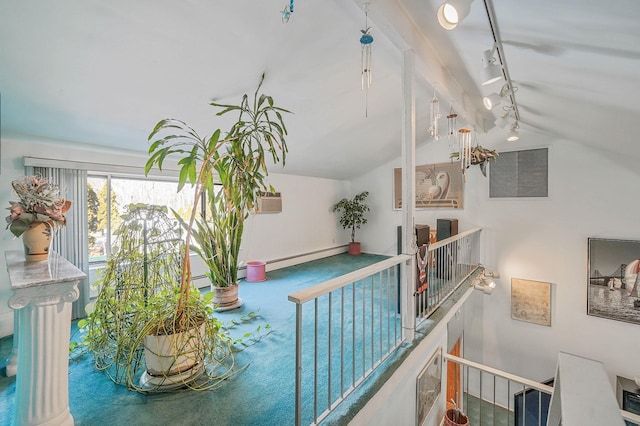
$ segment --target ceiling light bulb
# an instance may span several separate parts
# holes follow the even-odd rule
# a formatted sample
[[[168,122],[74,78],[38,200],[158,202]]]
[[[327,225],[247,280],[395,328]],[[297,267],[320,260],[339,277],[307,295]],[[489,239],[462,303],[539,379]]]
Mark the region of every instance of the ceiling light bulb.
[[[457,27],[458,21],[458,14],[455,7],[446,2],[439,6],[437,13],[437,18],[440,26],[446,30],[451,30]]]
[[[455,7],[448,3],[445,3],[444,6],[443,13],[444,17],[447,21],[448,22],[452,24],[458,24],[459,20],[458,13]]]
[[[442,4],[440,5],[437,11],[437,18],[441,27],[447,30],[451,30],[457,27],[457,26],[469,13],[471,4],[474,0],[447,0]]]

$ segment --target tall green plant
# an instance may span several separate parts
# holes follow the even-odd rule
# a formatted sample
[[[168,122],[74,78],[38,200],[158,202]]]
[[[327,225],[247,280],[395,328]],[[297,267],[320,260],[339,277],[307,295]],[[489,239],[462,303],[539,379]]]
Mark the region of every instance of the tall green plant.
[[[334,205],[333,211],[338,211],[342,213],[339,220],[344,229],[351,229],[351,243],[355,242],[355,236],[356,228],[360,229],[360,225],[366,224],[367,220],[365,216],[365,212],[369,211],[369,207],[364,202],[369,193],[368,191],[364,191],[353,197],[353,199],[344,198]]]
[[[212,222],[198,221],[203,226],[212,226],[211,235],[225,236],[224,241],[230,241],[228,250],[220,247],[222,239],[215,241],[216,254],[211,260],[219,263],[219,270],[226,270],[228,278],[237,281],[238,253],[242,235],[242,226],[250,211],[255,208],[260,192],[267,189],[265,180],[267,175],[266,156],[270,155],[274,164],[285,163],[287,148],[285,138],[287,131],[281,114],[290,112],[274,105],[272,96],[259,94],[264,78],[264,73],[252,98],[245,94],[238,105],[211,103],[210,105],[221,109],[216,116],[237,113],[238,118],[225,135],[219,128],[208,137],[204,138],[182,120],[166,119],[159,122],[149,136],[149,140],[160,137],[151,143],[149,150],[150,157],[144,170],[147,174],[155,165],[161,170],[165,159],[177,157],[180,167],[178,191],[187,183],[195,186],[193,209],[186,226],[186,244],[181,282],[181,292],[183,296],[178,306],[178,316],[182,313],[183,301],[188,298],[191,278],[190,256],[191,238],[198,238],[211,232],[196,224],[198,203],[205,192],[215,208]],[[214,268],[209,270],[212,277],[221,283],[226,281],[223,276],[218,276],[218,269]],[[213,184],[217,178],[222,185],[222,191],[216,192]],[[229,254],[224,256],[218,255],[217,251]],[[227,219],[223,220],[220,215],[225,215]]]

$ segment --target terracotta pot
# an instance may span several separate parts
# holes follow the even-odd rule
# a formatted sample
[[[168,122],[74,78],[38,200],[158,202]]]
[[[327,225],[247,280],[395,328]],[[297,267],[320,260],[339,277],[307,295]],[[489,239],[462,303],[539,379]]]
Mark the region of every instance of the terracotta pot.
[[[222,287],[212,286],[212,290],[214,293],[213,303],[222,309],[226,308],[233,307],[238,304],[239,300],[238,294],[238,290],[239,286],[236,284],[232,286]]]
[[[357,242],[350,242],[348,248],[348,253],[352,255],[360,255],[361,253],[361,243]]]
[[[52,228],[47,222],[33,222],[22,235],[22,239],[24,247],[26,261],[40,261],[48,259],[52,238]]]
[[[467,416],[460,411],[455,409],[447,409],[444,419],[444,426],[468,426],[470,425],[468,416]]]
[[[182,373],[192,369],[197,366],[199,368],[203,365],[204,351],[203,339],[205,331],[205,325],[204,321],[201,325],[186,331],[170,335],[151,335],[145,336],[144,343],[145,362],[148,374],[152,376],[170,376]]]

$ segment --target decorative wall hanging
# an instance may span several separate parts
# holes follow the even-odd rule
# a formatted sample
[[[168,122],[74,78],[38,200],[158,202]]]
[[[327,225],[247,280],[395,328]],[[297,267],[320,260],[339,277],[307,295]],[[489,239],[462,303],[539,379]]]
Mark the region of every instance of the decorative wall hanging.
[[[367,105],[367,94],[372,82],[372,71],[371,67],[372,57],[372,44],[374,39],[371,34],[371,27],[368,26],[368,10],[369,2],[364,2],[365,22],[365,29],[360,31],[362,34],[360,38],[361,48],[361,88],[365,93],[365,116],[368,116]]]
[[[511,315],[513,319],[547,326],[551,326],[551,283],[535,281],[513,278],[511,284]]]
[[[588,238],[588,295],[587,314],[620,321],[640,324],[640,241]]]
[[[416,209],[440,208],[463,209],[463,182],[462,171],[459,162],[447,162],[437,164],[416,166],[416,177],[415,190],[416,194],[415,205]],[[402,168],[394,168],[394,209],[402,209]]]
[[[286,24],[289,20],[292,13],[293,15],[294,9],[294,0],[290,0],[289,2],[281,12],[282,16],[282,22]]]
[[[436,141],[438,141],[440,137],[439,132],[439,120],[441,116],[440,114],[439,101],[434,91],[434,96],[430,104],[430,122],[428,127],[428,131],[431,137]]]
[[[417,408],[416,412],[417,418],[417,425],[422,425],[431,411],[441,391],[441,375],[442,364],[441,349],[438,349],[432,356],[417,377]]]

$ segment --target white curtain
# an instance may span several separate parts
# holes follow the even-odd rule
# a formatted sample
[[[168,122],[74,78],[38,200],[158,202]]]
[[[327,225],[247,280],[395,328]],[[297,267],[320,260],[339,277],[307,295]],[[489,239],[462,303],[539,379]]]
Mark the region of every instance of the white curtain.
[[[56,167],[49,167],[27,166],[27,175],[40,175],[47,178],[51,183],[58,184],[62,195],[72,202],[70,211],[66,213],[67,225],[59,230],[53,240],[53,249],[89,276],[88,220],[87,213],[87,170],[68,169]],[[79,286],[80,295],[78,300],[72,304],[72,319],[86,317],[85,306],[89,303],[90,297],[89,279],[80,281]]]

